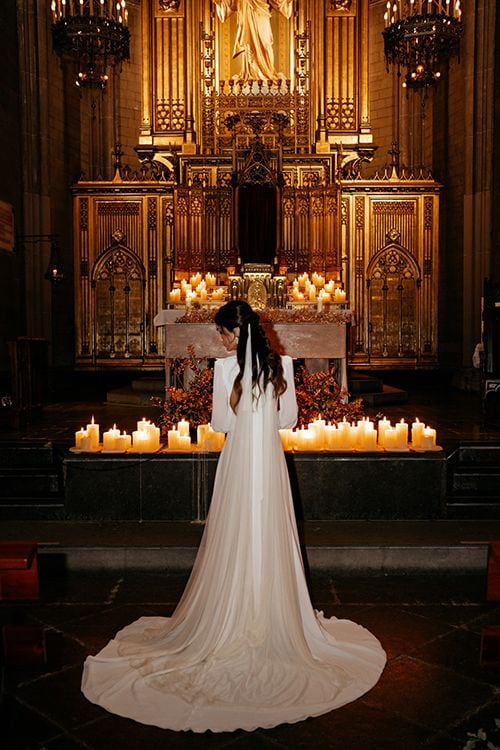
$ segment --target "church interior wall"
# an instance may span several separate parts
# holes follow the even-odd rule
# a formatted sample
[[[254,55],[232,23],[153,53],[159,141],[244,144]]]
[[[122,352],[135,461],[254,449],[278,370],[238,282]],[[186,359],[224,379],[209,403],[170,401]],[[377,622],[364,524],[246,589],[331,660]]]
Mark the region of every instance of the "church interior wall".
[[[131,61],[123,64],[121,73],[112,75],[106,92],[93,107],[87,91],[82,97],[74,86],[69,72],[64,72],[50,47],[50,19],[47,13],[45,35],[48,47],[37,53],[45,58],[49,80],[37,83],[43,122],[44,106],[48,131],[40,129],[39,138],[46,153],[44,158],[47,177],[38,189],[37,199],[42,208],[38,215],[48,215],[47,225],[60,235],[66,278],[64,283],[47,291],[47,281],[40,282],[46,299],[50,297],[50,332],[52,364],[57,367],[71,367],[74,344],[73,315],[74,295],[73,288],[71,196],[69,188],[79,173],[111,180],[113,173],[113,146],[119,142],[123,153],[122,163],[136,171],[139,164],[134,150],[144,123],[141,99],[142,77],[142,44],[150,40],[142,24],[140,0],[129,0],[128,5],[131,36]],[[465,58],[470,50],[464,44],[461,63],[453,61],[449,72],[429,98],[425,123],[423,160],[433,168],[433,177],[442,183],[439,305],[440,309],[440,364],[459,367],[468,355],[464,352],[462,320],[467,311],[463,310],[463,200],[465,188],[465,112],[470,103],[464,95]],[[410,164],[415,157],[412,135],[415,125],[415,115],[404,93],[397,92],[393,73],[386,70],[382,38],[384,1],[369,2],[369,123],[377,149],[371,162],[362,166],[365,176],[381,173],[390,160],[390,150],[395,128],[393,109],[395,93],[399,93],[401,163]],[[21,146],[18,106],[20,94],[16,83],[19,79],[17,43],[9,30],[16,26],[16,8],[32,6],[28,1],[5,0],[1,3],[2,37],[6,63],[0,73],[2,88],[7,94],[0,103],[6,114],[4,132],[4,169],[0,177],[0,199],[11,201],[20,217],[23,191],[19,154],[22,149],[24,162],[30,158],[30,150]],[[0,252],[0,285],[2,312],[0,320],[0,373],[7,368],[6,337],[13,334],[43,335],[48,331],[37,323],[37,314],[25,320],[25,295],[36,297],[38,290],[23,281],[22,255]],[[467,25],[478,6],[492,1],[466,3],[464,20]],[[499,250],[493,241],[492,272],[500,278]],[[35,211],[32,219],[24,217],[23,231],[43,231],[35,222]],[[494,173],[494,203],[500,191],[500,177],[497,169]],[[492,221],[493,235],[498,236],[500,217],[494,211]],[[496,94],[499,88],[497,54]],[[26,168],[34,170],[39,167],[32,162]],[[44,92],[51,100],[43,102]],[[498,127],[494,139],[499,140]]]
[[[0,171],[0,200],[13,206],[14,214],[20,216],[22,201],[22,185],[20,165],[21,149],[19,108],[20,104],[18,83],[19,77],[17,34],[12,31],[16,29],[16,0],[4,0],[0,5],[0,44],[3,60],[0,69],[0,119],[2,154],[2,167]],[[0,382],[5,389],[8,384],[8,340],[24,332],[24,316],[22,286],[23,282],[21,253],[0,249]],[[2,389],[1,393],[7,392]]]

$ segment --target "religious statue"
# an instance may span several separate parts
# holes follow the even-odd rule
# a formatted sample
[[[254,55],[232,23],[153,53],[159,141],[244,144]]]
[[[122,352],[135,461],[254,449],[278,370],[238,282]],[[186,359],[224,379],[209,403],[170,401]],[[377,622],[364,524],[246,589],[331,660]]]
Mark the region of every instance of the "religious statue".
[[[242,55],[241,80],[275,80],[279,77],[274,65],[273,38],[271,23],[271,10],[277,10],[287,19],[291,18],[293,0],[214,0],[218,17],[222,23],[233,13],[237,12],[237,29],[233,52],[233,59]]]

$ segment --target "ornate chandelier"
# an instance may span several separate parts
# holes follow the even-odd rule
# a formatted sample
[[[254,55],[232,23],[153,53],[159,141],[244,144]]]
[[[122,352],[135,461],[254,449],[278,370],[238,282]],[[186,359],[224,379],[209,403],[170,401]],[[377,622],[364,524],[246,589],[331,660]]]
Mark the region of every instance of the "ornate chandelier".
[[[462,28],[460,0],[387,0],[386,11],[384,15],[385,27],[383,32],[384,42],[384,49],[387,66],[392,65],[406,69],[406,73],[404,85],[409,88],[417,89],[433,86],[441,76],[441,69],[446,62],[459,53]]]
[[[128,12],[126,8],[126,0],[52,0],[51,7],[53,22],[52,26],[53,46],[56,53],[64,60],[73,61],[76,72],[75,84],[82,88],[105,89],[108,78],[107,69],[129,59],[130,34],[127,25]]]

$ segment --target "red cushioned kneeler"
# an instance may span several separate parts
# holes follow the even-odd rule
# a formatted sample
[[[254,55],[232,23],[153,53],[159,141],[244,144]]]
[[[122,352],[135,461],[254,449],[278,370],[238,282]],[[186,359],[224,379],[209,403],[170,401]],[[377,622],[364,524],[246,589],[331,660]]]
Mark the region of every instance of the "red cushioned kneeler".
[[[39,600],[39,586],[37,556],[37,543],[30,541],[5,541],[0,543],[0,600]]]

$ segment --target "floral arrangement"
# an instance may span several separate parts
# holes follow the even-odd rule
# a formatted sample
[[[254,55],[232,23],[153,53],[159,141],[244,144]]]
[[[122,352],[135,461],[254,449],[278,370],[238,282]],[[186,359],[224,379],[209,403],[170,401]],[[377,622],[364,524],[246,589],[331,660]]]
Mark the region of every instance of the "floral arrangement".
[[[155,397],[151,401],[162,409],[157,424],[165,435],[169,428],[176,425],[180,420],[188,420],[192,428],[209,423],[211,418],[213,381],[213,369],[206,366],[206,360],[196,358],[194,354],[194,347],[188,346],[188,357],[174,361],[173,368],[177,382],[187,383],[187,387],[181,387],[171,386],[167,388],[167,396],[165,400]]]
[[[167,388],[167,396],[165,400],[153,396],[152,402],[162,410],[157,423],[164,434],[181,420],[188,420],[192,428],[209,423],[211,418],[213,382],[213,369],[205,366],[206,360],[197,359],[194,355],[194,347],[190,346],[188,350],[188,357],[174,361],[174,371],[178,382],[185,383],[187,387],[171,386]],[[336,381],[334,367],[327,372],[309,373],[305,366],[299,366],[295,374],[295,384],[299,416],[298,425],[306,425],[321,414],[322,418],[333,423],[346,419],[350,421],[358,419],[363,415],[361,399],[345,403],[347,394]]]
[[[345,419],[350,422],[363,417],[362,402],[361,398],[346,403],[348,393],[338,384],[335,378],[336,368],[332,367],[329,371],[323,371],[311,374],[306,367],[302,366],[296,370],[295,379],[296,395],[299,415],[298,420],[299,427],[308,424],[320,415],[328,422],[335,423]]]

